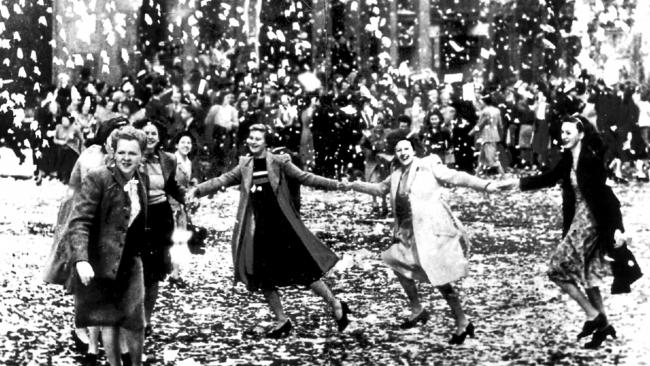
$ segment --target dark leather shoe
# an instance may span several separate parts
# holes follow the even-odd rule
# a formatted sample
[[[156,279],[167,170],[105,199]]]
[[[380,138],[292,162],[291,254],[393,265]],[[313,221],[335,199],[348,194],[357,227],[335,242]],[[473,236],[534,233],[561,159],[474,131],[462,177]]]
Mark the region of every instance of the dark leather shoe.
[[[346,302],[342,301],[340,301],[342,310],[342,314],[341,318],[337,319],[335,318],[336,324],[337,322],[337,327],[339,332],[343,332],[346,329],[350,322],[348,316],[352,312]]]
[[[88,353],[84,355],[83,363],[84,366],[98,366],[99,364],[98,359],[98,355],[96,354],[92,354]]]
[[[599,313],[597,317],[592,320],[587,320],[584,324],[580,333],[577,335],[577,339],[581,339],[592,334],[597,330],[604,327],[607,323],[606,317],[603,313]]]
[[[617,339],[616,331],[612,325],[608,325],[603,328],[597,330],[593,333],[592,340],[584,344],[584,348],[589,349],[595,349],[599,348],[606,339],[608,335],[611,335],[613,339]]]
[[[272,329],[265,334],[266,338],[277,339],[285,338],[288,337],[292,329],[292,324],[290,320],[286,320],[284,324],[282,326],[278,327]]]
[[[428,311],[424,308],[418,315],[411,319],[408,319],[399,325],[400,329],[408,329],[412,328],[416,326],[421,322],[423,326],[430,319],[430,315]]]
[[[130,353],[123,353],[122,352],[121,357],[122,366],[132,366],[132,362],[131,360]]]
[[[463,344],[467,336],[472,337],[470,338],[475,338],[474,327],[472,323],[470,322],[467,326],[465,330],[460,334],[453,334],[450,340],[449,339],[449,344],[456,345],[458,345]]]

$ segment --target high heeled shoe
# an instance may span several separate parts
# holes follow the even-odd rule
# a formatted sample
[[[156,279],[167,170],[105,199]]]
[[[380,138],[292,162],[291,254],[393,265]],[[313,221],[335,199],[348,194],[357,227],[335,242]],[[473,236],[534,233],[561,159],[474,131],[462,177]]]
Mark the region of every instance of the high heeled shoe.
[[[467,336],[472,337],[470,338],[475,338],[475,336],[474,329],[475,331],[474,325],[470,322],[466,327],[464,331],[460,334],[453,334],[450,340],[449,339],[449,344],[456,345],[458,345],[463,344]]]
[[[604,327],[607,323],[606,317],[603,313],[599,313],[595,319],[591,320],[587,320],[583,325],[581,332],[577,336],[578,340],[588,336],[595,332],[597,330]]]
[[[423,326],[430,319],[430,315],[428,311],[424,308],[418,315],[411,319],[408,319],[399,325],[400,329],[407,329],[412,328],[416,326],[421,322]]]
[[[597,330],[593,333],[592,340],[584,344],[584,349],[596,349],[600,347],[602,343],[606,340],[608,335],[612,336],[613,340],[617,338],[616,332],[613,326],[611,324]]]
[[[334,313],[335,320],[337,324],[338,332],[342,332],[346,329],[350,322],[348,316],[348,315],[352,313],[349,307],[345,301],[340,301],[342,310],[342,314],[341,318],[336,318],[336,316]]]
[[[277,339],[285,338],[288,337],[292,329],[292,324],[291,322],[288,318],[280,327],[276,327],[267,332],[265,335],[266,338]]]

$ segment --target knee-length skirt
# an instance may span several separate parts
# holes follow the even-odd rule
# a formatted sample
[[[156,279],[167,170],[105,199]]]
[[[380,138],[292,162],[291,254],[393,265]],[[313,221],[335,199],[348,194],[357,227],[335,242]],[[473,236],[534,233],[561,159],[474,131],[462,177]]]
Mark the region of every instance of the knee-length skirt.
[[[578,197],[576,204],[576,212],[570,228],[566,235],[551,255],[548,272],[549,278],[555,282],[569,282],[588,288],[600,285],[604,277],[611,275],[611,269],[608,263],[602,258],[602,254],[596,246],[598,235],[594,218],[584,200]]]
[[[145,321],[144,312],[144,283],[142,261],[138,256],[129,258],[124,258],[115,280],[100,278],[93,279],[87,286],[83,285],[75,270],[73,277],[73,290],[75,302],[75,327],[103,326],[120,327],[132,330],[139,330],[144,328]]]

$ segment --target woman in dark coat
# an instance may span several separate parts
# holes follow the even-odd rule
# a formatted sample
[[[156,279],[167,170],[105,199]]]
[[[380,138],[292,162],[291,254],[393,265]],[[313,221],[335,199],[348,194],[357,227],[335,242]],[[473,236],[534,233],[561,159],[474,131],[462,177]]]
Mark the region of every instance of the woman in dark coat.
[[[610,266],[603,258],[613,247],[616,240],[617,245],[622,243],[623,224],[619,201],[606,183],[607,175],[603,159],[604,149],[600,138],[589,121],[574,117],[564,121],[562,125],[562,142],[564,151],[558,164],[548,172],[540,175],[523,178],[518,182],[522,191],[554,186],[557,182],[561,181],[563,201],[563,239],[551,256],[548,273],[550,279],[579,304],[586,314],[587,320],[578,336],[578,339],[594,334],[592,340],[585,344],[585,348],[598,348],[609,335],[616,337],[616,333],[606,316],[603,302],[598,285],[605,275],[611,274]]]
[[[177,162],[174,155],[160,150],[160,142],[164,140],[163,127],[159,124],[145,119],[139,126],[146,135],[146,147],[143,160],[144,172],[147,176],[149,181],[148,192],[148,215],[147,220],[148,235],[146,248],[142,256],[145,280],[145,310],[147,322],[146,334],[151,334],[151,318],[158,295],[159,283],[173,270],[170,256],[170,250],[173,244],[172,237],[175,225],[173,211],[169,201],[170,196],[183,205],[184,201],[185,189],[180,186],[175,178],[177,167]]]
[[[118,339],[121,335],[126,338],[132,365],[141,365],[144,322],[144,287],[142,262],[140,258],[141,246],[145,233],[146,211],[147,207],[146,176],[142,176],[137,169],[141,161],[145,143],[144,133],[126,125],[118,131],[113,142],[115,165],[101,167],[89,172],[84,181],[72,212],[69,225],[70,251],[70,262],[75,268],[71,286],[75,299],[75,322],[77,327],[101,327],[103,343],[108,360],[112,366],[121,365]]]
[[[237,167],[221,176],[203,183],[188,192],[188,200],[213,193],[224,187],[240,184],[240,201],[232,241],[235,281],[243,282],[250,291],[261,290],[277,321],[274,327],[265,334],[270,338],[280,338],[288,336],[292,328],[291,322],[283,310],[278,288],[288,286],[308,286],[331,306],[339,331],[343,331],[348,324],[349,309],[346,303],[337,299],[321,278],[338,260],[337,256],[309,231],[301,220],[290,196],[287,179],[294,179],[305,185],[331,189],[348,188],[342,183],[302,171],[294,165],[287,154],[276,155],[266,150],[268,131],[264,125],[257,124],[250,127],[247,143],[252,156],[241,157]]]

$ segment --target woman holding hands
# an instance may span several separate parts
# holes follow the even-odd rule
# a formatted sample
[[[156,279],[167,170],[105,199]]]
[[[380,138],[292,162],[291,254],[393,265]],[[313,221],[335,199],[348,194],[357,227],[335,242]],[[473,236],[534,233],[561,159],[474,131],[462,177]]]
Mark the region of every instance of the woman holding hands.
[[[598,348],[609,335],[616,339],[615,329],[609,322],[606,316],[602,297],[598,286],[605,275],[611,274],[610,266],[603,257],[616,246],[622,245],[624,241],[622,216],[619,202],[612,190],[606,183],[607,171],[603,160],[604,146],[593,126],[581,117],[571,117],[564,120],[561,127],[562,146],[564,151],[560,160],[556,166],[546,173],[521,179],[511,182],[512,186],[519,186],[522,191],[551,187],[561,181],[563,204],[563,238],[551,256],[547,273],[550,279],[580,305],[587,318],[577,339],[592,335],[592,340],[585,344],[584,348]]]
[[[237,166],[229,172],[205,182],[190,190],[185,202],[216,192],[222,188],[238,184],[240,188],[240,201],[232,241],[235,280],[244,283],[251,292],[261,290],[276,319],[276,323],[265,335],[270,338],[283,338],[290,334],[292,323],[284,312],[278,288],[288,286],[307,286],[329,304],[339,331],[343,331],[349,323],[348,316],[350,311],[346,303],[338,299],[321,279],[325,273],[333,267],[338,260],[337,256],[309,231],[301,220],[290,196],[287,179],[294,179],[305,185],[329,189],[347,188],[346,184],[302,171],[294,165],[288,155],[270,153],[267,149],[268,130],[264,124],[255,124],[250,127],[246,142],[251,156],[241,157]]]
[[[447,168],[435,154],[422,159],[415,157],[414,144],[411,140],[402,139],[396,143],[395,154],[397,161],[396,168],[387,179],[379,183],[354,182],[351,186],[353,190],[377,196],[381,196],[390,193],[395,221],[395,233],[396,243],[382,254],[382,259],[395,273],[409,300],[412,315],[399,326],[404,329],[429,321],[430,315],[420,302],[415,281],[428,282],[437,287],[451,308],[456,322],[456,328],[448,343],[453,344],[462,344],[467,336],[474,337],[474,326],[467,318],[462,308],[458,293],[451,284],[468,274],[467,254],[469,243],[462,225],[441,198],[443,184],[468,187],[487,192],[494,192],[502,188],[499,183],[478,178],[466,173]]]

